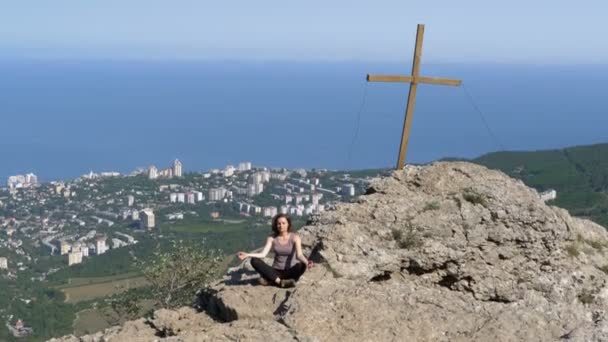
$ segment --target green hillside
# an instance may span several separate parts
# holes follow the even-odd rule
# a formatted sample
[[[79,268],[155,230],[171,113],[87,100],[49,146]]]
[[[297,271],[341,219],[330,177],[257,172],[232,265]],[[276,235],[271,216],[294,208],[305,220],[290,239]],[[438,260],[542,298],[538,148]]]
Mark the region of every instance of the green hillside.
[[[471,161],[491,168],[501,170],[510,176],[521,180],[526,184],[540,191],[554,188],[557,192],[557,199],[550,203],[566,209],[573,215],[588,218],[608,228],[608,144],[596,144],[598,145],[578,146],[564,149],[526,152],[497,152],[484,155]]]

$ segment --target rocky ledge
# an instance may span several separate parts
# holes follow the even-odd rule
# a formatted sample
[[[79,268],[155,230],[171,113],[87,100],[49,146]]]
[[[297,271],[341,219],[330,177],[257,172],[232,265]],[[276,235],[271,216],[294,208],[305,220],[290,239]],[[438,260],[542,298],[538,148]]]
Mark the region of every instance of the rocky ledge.
[[[53,341],[395,341],[608,341],[608,286],[606,282],[608,270],[608,234],[604,228],[590,221],[571,217],[565,210],[544,204],[534,190],[500,172],[462,162],[440,162],[425,166],[409,166],[373,183],[366,194],[353,203],[337,205],[336,209],[314,218],[300,232],[307,250],[317,265],[303,276],[295,289],[281,289],[256,285],[248,263],[230,271],[227,277],[199,295],[195,307],[156,311],[151,318],[133,321],[96,334],[78,337],[68,336]]]

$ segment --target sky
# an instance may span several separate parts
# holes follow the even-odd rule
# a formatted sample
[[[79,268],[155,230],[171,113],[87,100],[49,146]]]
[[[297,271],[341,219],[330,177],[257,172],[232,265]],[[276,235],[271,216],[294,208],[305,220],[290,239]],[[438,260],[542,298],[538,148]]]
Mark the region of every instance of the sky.
[[[265,1],[237,0],[228,1],[180,0],[94,0],[14,1],[0,0],[0,59],[69,59],[152,60],[321,61],[398,61],[411,58],[417,23],[425,23],[424,61],[432,63],[463,63],[604,64],[608,59],[608,22],[604,19],[608,11],[608,0],[565,1],[561,0],[521,0],[499,1],[477,0],[443,1],[368,1],[353,0]]]

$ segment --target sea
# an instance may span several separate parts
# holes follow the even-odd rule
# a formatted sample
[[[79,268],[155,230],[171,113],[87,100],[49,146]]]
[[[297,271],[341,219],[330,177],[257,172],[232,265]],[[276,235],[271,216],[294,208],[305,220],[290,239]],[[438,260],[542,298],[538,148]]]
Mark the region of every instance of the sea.
[[[203,171],[249,160],[255,166],[343,170],[391,167],[395,166],[402,130],[409,85],[398,83],[367,83],[366,74],[410,74],[410,63],[360,62],[329,62],[155,61],[1,60],[0,68],[0,185],[9,175],[33,172],[43,181],[70,179],[89,172],[114,171],[125,173],[152,165],[164,168],[177,158],[183,162],[185,171]],[[462,79],[462,87],[418,85],[407,159],[411,163],[424,163],[446,157],[469,158],[499,150],[536,150],[608,142],[608,97],[605,91],[608,80],[608,65],[431,64],[422,64],[421,75]]]

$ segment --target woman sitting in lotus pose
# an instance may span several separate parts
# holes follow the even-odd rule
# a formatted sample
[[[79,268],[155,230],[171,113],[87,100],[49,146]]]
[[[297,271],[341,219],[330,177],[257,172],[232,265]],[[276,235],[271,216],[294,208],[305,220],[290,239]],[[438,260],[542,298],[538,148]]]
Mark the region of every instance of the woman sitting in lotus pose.
[[[251,256],[251,264],[256,271],[261,275],[260,283],[267,285],[270,283],[275,284],[280,287],[293,287],[302,274],[305,272],[307,267],[311,269],[312,263],[302,254],[301,239],[292,229],[291,219],[285,214],[277,214],[272,221],[272,235],[266,239],[266,243],[261,253],[252,253],[238,252],[237,255],[241,261]],[[272,267],[268,265],[262,260],[268,253],[272,249],[275,255]]]

